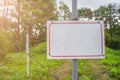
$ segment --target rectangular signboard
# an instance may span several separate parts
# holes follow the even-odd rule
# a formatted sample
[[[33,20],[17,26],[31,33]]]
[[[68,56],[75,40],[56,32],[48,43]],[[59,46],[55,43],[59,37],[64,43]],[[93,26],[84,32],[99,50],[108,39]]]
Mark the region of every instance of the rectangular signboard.
[[[48,21],[47,24],[47,55],[48,59],[81,59],[104,58],[104,25],[103,21]]]

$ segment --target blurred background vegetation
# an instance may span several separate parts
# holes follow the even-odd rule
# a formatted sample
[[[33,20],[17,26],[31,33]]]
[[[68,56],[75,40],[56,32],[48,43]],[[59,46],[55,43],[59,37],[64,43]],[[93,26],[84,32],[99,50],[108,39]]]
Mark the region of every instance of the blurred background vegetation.
[[[41,43],[46,42],[46,21],[51,20],[70,20],[71,18],[71,11],[67,5],[63,2],[62,1],[58,3],[59,5],[58,7],[55,1],[56,0],[0,0],[0,59],[1,61],[5,59],[6,55],[8,56],[10,52],[11,53],[16,53],[23,54],[18,52],[20,52],[25,51],[26,35],[28,29],[30,42],[30,47],[33,47]],[[108,52],[109,48],[120,50],[120,4],[114,3],[112,3],[108,5],[103,5],[99,7],[99,8],[95,10],[91,10],[91,9],[86,7],[80,8],[78,10],[78,19],[83,21],[86,20],[104,20],[105,36],[105,43],[108,48],[107,49]],[[116,76],[117,75],[115,74],[120,74],[115,72],[119,72],[115,70],[120,68],[116,67],[108,69],[112,71],[111,72],[112,76]],[[109,66],[112,66],[112,63],[108,63],[110,59],[105,59],[102,63]],[[44,54],[46,50],[45,47],[43,52]],[[86,78],[86,76],[82,76],[87,79],[84,80],[90,80]],[[117,76],[118,78],[115,80],[120,79],[120,77]],[[109,53],[111,53],[115,51],[113,50]],[[114,60],[117,60],[118,62],[119,58],[118,58]],[[41,49],[37,52],[40,53]],[[117,61],[116,66],[118,63]],[[117,53],[119,52],[118,50]],[[111,55],[110,58],[112,57]]]
[[[59,2],[59,6],[58,7],[55,1],[55,0],[14,0],[0,0],[0,55],[3,55],[7,53],[8,52],[17,52],[24,51],[25,49],[25,44],[26,40],[25,39],[26,31],[28,30],[30,37],[30,45],[31,47],[36,45],[42,42],[45,42],[46,40],[46,21],[49,20],[69,20],[71,17],[71,12],[68,6],[63,2]],[[112,3],[106,6],[101,6],[97,9],[95,10],[91,10],[91,9],[86,7],[80,8],[78,10],[78,16],[79,20],[104,20],[105,24],[105,38],[106,46],[116,49],[120,49],[120,4],[114,3]]]

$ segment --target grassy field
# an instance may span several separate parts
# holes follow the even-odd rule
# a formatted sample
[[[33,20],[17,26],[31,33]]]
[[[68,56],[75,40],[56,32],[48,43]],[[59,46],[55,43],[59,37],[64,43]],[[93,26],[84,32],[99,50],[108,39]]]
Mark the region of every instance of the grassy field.
[[[15,53],[9,53],[6,57],[4,61],[3,59],[0,63],[0,80],[71,80],[72,68],[72,61],[70,60],[47,60],[46,55],[46,43],[42,43],[35,47],[32,47],[30,50],[30,76],[28,79],[26,76],[26,56],[25,52]],[[96,59],[94,60],[79,60],[78,63],[78,70],[79,80],[120,80],[120,50],[113,50],[109,48],[106,48],[106,58],[101,60]]]

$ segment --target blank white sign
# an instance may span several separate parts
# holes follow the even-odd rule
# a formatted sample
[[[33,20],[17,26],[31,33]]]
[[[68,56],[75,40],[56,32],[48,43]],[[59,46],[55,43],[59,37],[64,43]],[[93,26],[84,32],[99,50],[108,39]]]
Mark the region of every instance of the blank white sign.
[[[47,24],[47,55],[48,59],[78,59],[99,58],[104,58],[104,28],[103,21],[48,21]]]

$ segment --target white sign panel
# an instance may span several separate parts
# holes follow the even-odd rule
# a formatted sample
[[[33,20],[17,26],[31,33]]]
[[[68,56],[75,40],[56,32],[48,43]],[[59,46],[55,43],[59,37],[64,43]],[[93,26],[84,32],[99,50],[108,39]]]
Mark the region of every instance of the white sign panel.
[[[47,24],[47,55],[48,59],[81,59],[98,58],[104,58],[104,26],[103,21],[48,21]]]

